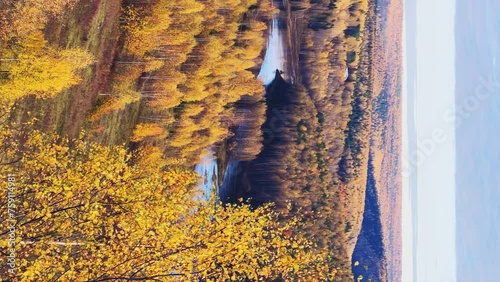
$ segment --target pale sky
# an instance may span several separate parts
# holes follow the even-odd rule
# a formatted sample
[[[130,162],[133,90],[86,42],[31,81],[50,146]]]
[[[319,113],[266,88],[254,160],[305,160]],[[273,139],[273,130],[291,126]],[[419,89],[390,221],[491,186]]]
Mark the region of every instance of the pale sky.
[[[403,175],[402,184],[403,188],[402,195],[402,234],[403,238],[402,261],[402,281],[411,281],[413,275],[412,238],[412,227],[411,202],[409,188],[409,182],[408,169],[403,166]],[[404,63],[403,80],[402,111],[402,116],[403,120],[402,125],[402,160],[409,160],[408,152],[407,113],[407,85],[406,56],[405,47],[403,50],[403,57]],[[404,26],[403,31],[403,46],[406,46],[406,29]]]
[[[416,100],[417,140],[418,152],[403,152],[403,156],[412,164],[417,166],[418,192],[418,232],[416,238],[411,238],[411,227],[410,202],[407,179],[403,179],[403,281],[412,281],[413,271],[417,273],[418,281],[442,282],[447,281],[456,281],[455,217],[455,133],[454,124],[442,116],[449,112],[455,112],[455,53],[454,30],[455,0],[417,0],[417,43]],[[412,240],[416,239],[418,243],[417,252],[417,269],[412,269]],[[407,144],[406,128],[403,133],[403,143]],[[402,148],[407,151],[407,145]]]

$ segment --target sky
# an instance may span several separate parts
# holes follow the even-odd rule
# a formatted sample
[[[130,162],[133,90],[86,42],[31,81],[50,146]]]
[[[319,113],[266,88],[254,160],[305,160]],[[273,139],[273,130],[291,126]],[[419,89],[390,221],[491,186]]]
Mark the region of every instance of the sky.
[[[408,144],[408,127],[416,129],[417,151],[403,152],[404,163],[417,167],[417,171],[403,180],[403,281],[413,281],[414,273],[419,281],[439,282],[456,281],[456,271],[455,228],[456,224],[455,203],[455,123],[446,116],[455,112],[455,39],[454,32],[455,0],[417,0],[416,5],[416,35],[406,33],[406,36],[416,36],[416,88],[414,104],[405,106],[403,111],[407,111],[408,107],[415,107],[415,124],[403,129],[403,144]],[[414,225],[411,215],[411,201],[417,201],[417,220],[418,230],[414,239],[411,230]],[[408,177],[417,177],[417,194],[409,194]],[[404,101],[408,101],[408,93],[407,89],[403,92]],[[413,269],[413,257],[417,260]],[[417,248],[412,247],[415,239]],[[408,146],[404,145],[403,150],[408,150]],[[402,118],[407,118],[406,112]]]
[[[457,281],[498,282],[498,271],[500,264],[500,189],[500,175],[497,170],[500,165],[500,146],[498,141],[500,137],[500,67],[497,63],[497,59],[500,55],[500,14],[500,0],[457,0],[457,28],[456,32],[457,50],[456,68],[457,72],[457,144],[457,223]]]

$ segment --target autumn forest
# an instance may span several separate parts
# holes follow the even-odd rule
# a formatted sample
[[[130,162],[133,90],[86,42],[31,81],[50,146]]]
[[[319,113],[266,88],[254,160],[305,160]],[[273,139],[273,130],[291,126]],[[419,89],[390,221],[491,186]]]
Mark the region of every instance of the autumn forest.
[[[0,0],[0,177],[1,193],[0,256],[7,262],[0,265],[0,281],[373,281],[398,280],[400,259],[399,212],[392,213],[383,206],[399,207],[399,160],[392,154],[400,148],[400,104],[401,0],[69,0]]]

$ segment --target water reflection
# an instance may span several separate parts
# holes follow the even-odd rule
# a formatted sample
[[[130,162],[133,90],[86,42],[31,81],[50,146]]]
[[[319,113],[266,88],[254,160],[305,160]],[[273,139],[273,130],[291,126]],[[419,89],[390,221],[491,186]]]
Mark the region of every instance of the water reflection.
[[[224,171],[222,182],[219,187],[219,174],[216,157],[214,151],[210,148],[208,155],[203,157],[199,164],[195,165],[195,170],[201,178],[200,184],[198,186],[203,193],[202,200],[209,200],[211,195],[215,191],[219,197],[224,198],[230,197],[232,188],[235,183],[239,169],[239,162],[235,157],[231,157]],[[275,15],[271,21],[269,28],[270,31],[266,47],[266,53],[260,71],[257,78],[262,81],[264,85],[270,84],[275,76],[276,69],[283,70],[283,76],[286,76],[285,56],[283,38],[283,34],[279,27],[279,15]]]

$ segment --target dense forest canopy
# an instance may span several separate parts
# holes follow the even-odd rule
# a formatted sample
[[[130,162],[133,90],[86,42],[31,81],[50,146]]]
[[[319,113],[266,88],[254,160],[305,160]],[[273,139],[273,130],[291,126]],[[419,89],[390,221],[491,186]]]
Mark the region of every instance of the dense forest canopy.
[[[298,60],[300,75],[291,85],[283,79],[277,69],[275,81],[266,89],[267,119],[262,127],[264,132],[264,148],[255,160],[241,163],[243,179],[238,183],[240,192],[233,197],[249,197],[255,205],[270,201],[275,202],[278,209],[284,209],[290,201],[292,209],[287,209],[284,217],[302,214],[306,223],[301,231],[321,247],[327,248],[332,254],[332,265],[343,270],[336,274],[341,280],[350,278],[350,259],[361,225],[367,177],[372,110],[371,73],[372,46],[369,42],[373,35],[374,5],[364,1],[341,1],[333,4],[328,1],[291,1],[291,15],[301,19],[298,24],[302,40]],[[347,68],[349,73],[346,80],[343,72]]]
[[[299,220],[277,221],[278,214],[268,204],[252,210],[248,204],[219,205],[212,201],[200,202],[192,187],[199,180],[194,172],[165,162],[160,151],[152,147],[131,153],[122,146],[106,147],[80,138],[69,139],[29,129],[30,124],[8,125],[3,117],[0,128],[1,170],[8,178],[2,177],[0,183],[6,187],[9,181],[15,183],[15,202],[5,197],[0,201],[2,218],[16,218],[2,221],[0,237],[2,243],[0,250],[4,253],[15,247],[15,272],[12,277],[19,281],[48,281],[52,280],[73,281],[146,280],[177,281],[197,280],[210,281],[279,279],[288,281],[309,279],[322,280],[332,278],[336,270],[328,268],[326,253],[316,251],[311,242],[301,234],[293,231],[299,226]],[[0,269],[5,275],[11,267],[4,263]],[[14,241],[10,241],[13,225],[15,230]]]
[[[264,0],[101,0],[11,1],[0,2],[0,101],[2,108],[0,144],[4,150],[0,154],[2,172],[15,174],[18,180],[19,205],[27,212],[18,222],[20,269],[23,280],[75,279],[78,272],[92,281],[130,278],[174,280],[180,277],[215,281],[271,279],[292,280],[344,280],[352,278],[350,258],[361,226],[367,180],[370,131],[386,118],[388,98],[373,89],[382,86],[373,83],[373,38],[375,34],[375,3],[367,0],[292,0],[279,7],[295,22],[286,21],[286,28],[296,31],[294,58],[289,58],[298,71],[294,83],[284,80],[277,69],[275,81],[266,89],[256,77],[263,59],[269,20],[279,11],[270,1]],[[200,201],[195,197],[198,178],[192,168],[208,150],[215,148],[221,157],[238,159],[240,170],[237,191],[223,205]]]

